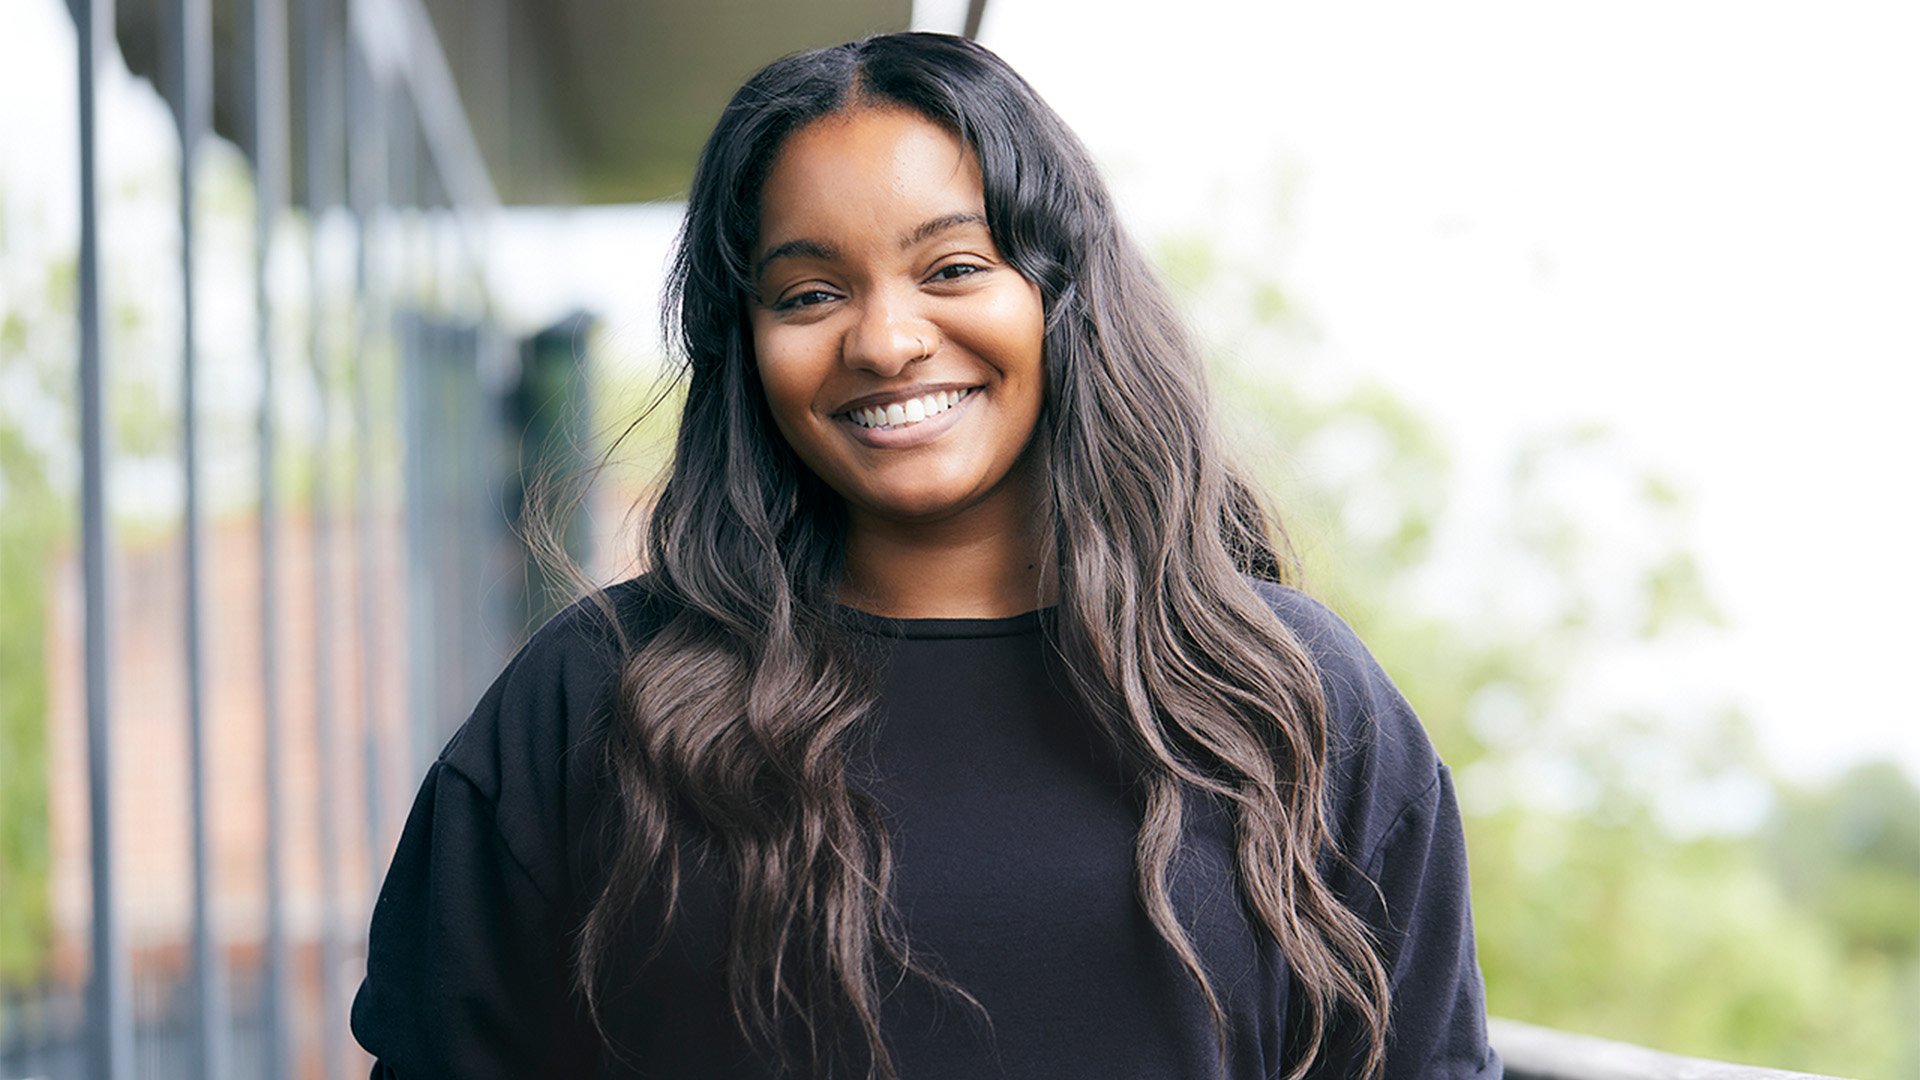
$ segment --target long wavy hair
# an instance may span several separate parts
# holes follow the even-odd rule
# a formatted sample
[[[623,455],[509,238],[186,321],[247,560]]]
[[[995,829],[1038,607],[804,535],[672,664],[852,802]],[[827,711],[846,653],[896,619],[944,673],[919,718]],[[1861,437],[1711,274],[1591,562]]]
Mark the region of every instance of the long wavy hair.
[[[1282,580],[1292,564],[1254,488],[1225,461],[1198,353],[1153,271],[1119,225],[1108,191],[1080,142],[1017,74],[985,48],[952,36],[898,33],[789,57],[761,70],[734,95],[699,158],[668,291],[667,327],[685,369],[686,395],[669,476],[648,519],[644,550],[667,621],[627,657],[607,747],[622,825],[603,887],[577,936],[578,981],[597,1023],[609,958],[644,894],[665,895],[659,947],[672,920],[685,840],[705,836],[722,856],[734,897],[725,975],[741,1030],[792,1068],[803,1053],[819,1071],[856,1031],[869,1076],[896,1076],[882,1035],[880,978],[888,970],[918,972],[889,903],[890,847],[878,807],[849,781],[846,748],[878,704],[877,673],[835,615],[847,522],[840,499],[811,474],[779,435],[756,375],[747,316],[762,184],[788,136],[822,117],[864,107],[906,108],[958,134],[978,162],[989,229],[1004,257],[1043,294],[1046,395],[1032,451],[1045,470],[1041,512],[1059,595],[1051,641],[1094,721],[1135,770],[1143,811],[1135,848],[1139,902],[1204,996],[1225,1049],[1226,1014],[1169,897],[1168,875],[1192,796],[1218,800],[1234,814],[1238,887],[1251,920],[1275,940],[1291,966],[1307,1039],[1290,1075],[1297,1080],[1320,1054],[1336,1012],[1355,1019],[1371,1077],[1383,1062],[1389,985],[1365,928],[1323,882],[1316,861],[1334,848],[1323,807],[1328,718],[1317,672],[1305,649],[1253,590],[1253,579]]]

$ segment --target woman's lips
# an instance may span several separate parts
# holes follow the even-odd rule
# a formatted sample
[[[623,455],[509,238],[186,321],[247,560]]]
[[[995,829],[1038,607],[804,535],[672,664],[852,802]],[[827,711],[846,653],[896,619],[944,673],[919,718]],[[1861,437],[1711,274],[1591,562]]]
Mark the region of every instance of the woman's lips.
[[[944,389],[854,408],[835,416],[837,422],[844,424],[857,441],[878,448],[902,448],[927,442],[953,426],[982,387],[964,387],[950,390]]]
[[[915,425],[946,412],[974,392],[975,387],[957,390],[941,390],[882,405],[875,405],[849,410],[846,417],[858,426],[867,429],[888,429]]]

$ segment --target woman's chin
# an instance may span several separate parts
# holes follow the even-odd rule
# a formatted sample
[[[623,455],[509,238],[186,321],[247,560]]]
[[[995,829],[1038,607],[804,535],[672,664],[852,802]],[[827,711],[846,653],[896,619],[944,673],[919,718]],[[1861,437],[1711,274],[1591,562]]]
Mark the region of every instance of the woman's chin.
[[[890,485],[884,488],[862,492],[847,501],[856,527],[868,525],[894,528],[939,527],[979,516],[995,516],[1001,493],[995,490],[981,491],[977,486],[957,482]]]

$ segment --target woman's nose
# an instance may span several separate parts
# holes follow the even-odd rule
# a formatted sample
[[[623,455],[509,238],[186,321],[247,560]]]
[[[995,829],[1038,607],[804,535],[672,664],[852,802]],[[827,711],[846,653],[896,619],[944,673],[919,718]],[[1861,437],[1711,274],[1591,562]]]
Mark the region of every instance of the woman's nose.
[[[843,361],[849,366],[884,377],[899,375],[910,364],[931,355],[937,336],[933,326],[900,300],[876,295],[865,302],[843,341]]]

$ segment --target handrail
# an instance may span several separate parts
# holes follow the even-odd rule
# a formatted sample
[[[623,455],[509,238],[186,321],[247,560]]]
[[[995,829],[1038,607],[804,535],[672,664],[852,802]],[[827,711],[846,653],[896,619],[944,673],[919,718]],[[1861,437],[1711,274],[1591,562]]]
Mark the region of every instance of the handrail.
[[[1624,1043],[1551,1029],[1497,1017],[1488,1019],[1489,1040],[1504,1061],[1507,1080],[1835,1080],[1821,1075],[1682,1056]]]

